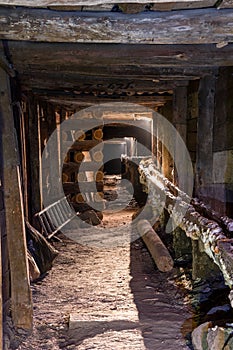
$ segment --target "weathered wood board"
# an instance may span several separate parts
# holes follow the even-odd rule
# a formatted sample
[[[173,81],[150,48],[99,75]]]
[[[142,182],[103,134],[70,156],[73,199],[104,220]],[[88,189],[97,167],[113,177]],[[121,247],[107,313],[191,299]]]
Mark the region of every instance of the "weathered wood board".
[[[22,192],[20,186],[20,174],[19,172],[17,146],[15,138],[13,115],[11,108],[10,83],[6,72],[0,68],[0,119],[2,135],[3,163],[3,173],[4,199],[6,214],[6,229],[8,246],[10,263],[11,281],[11,304],[13,321],[15,326],[19,328],[32,329],[32,304],[28,270],[26,244],[26,239],[23,208],[22,197]]]
[[[162,8],[165,9],[193,8],[204,7],[209,7],[214,6],[216,0],[178,0],[180,1],[172,0],[154,0],[150,1],[146,0],[117,0],[119,1],[111,0],[57,0],[41,0],[37,1],[33,0],[1,0],[0,5],[16,6],[37,7],[57,7],[62,8],[73,7],[77,8],[80,6],[84,6],[86,9],[90,6],[94,6],[109,7],[109,5],[120,4],[129,5],[127,6],[136,7],[140,5],[138,4],[144,5],[149,4],[153,4],[153,8],[158,9]]]
[[[233,0],[222,0],[218,6],[218,9],[231,8],[233,8]]]
[[[233,41],[232,23],[233,21],[233,10],[201,9],[187,11],[161,12],[145,12],[135,15],[129,15],[120,13],[104,12],[100,13],[96,12],[63,12],[40,9],[33,9],[15,8],[17,9],[2,8],[0,14],[0,38],[10,40],[35,41],[53,42],[98,43],[154,44],[207,44],[216,43],[220,47],[224,46]]]

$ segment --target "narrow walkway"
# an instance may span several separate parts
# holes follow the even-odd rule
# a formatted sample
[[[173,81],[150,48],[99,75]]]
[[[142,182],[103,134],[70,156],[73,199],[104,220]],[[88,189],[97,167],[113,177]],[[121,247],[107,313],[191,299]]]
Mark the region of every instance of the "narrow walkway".
[[[68,239],[64,238],[63,243],[56,243],[60,253],[52,269],[42,282],[33,285],[34,313],[34,330],[32,335],[24,340],[17,348],[21,350],[45,350],[72,349],[87,350],[91,349],[106,350],[174,350],[190,349],[185,338],[187,334],[191,329],[191,313],[185,304],[184,297],[176,285],[174,280],[176,269],[167,274],[158,271],[142,242],[138,241],[124,246],[111,248],[101,248],[85,247]],[[68,327],[69,315],[71,316],[70,330]]]

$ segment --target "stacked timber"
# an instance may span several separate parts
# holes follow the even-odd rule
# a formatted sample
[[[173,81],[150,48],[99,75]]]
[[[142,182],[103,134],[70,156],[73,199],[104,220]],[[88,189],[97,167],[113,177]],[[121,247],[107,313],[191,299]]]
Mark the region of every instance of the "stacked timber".
[[[104,176],[103,169],[103,143],[103,130],[101,126],[84,132],[83,130],[76,130],[63,132],[62,136],[63,142],[72,140],[73,142],[67,154],[64,159],[63,166],[63,171],[62,178],[65,195],[69,195],[70,201],[76,212],[79,212],[80,219],[87,223],[95,225],[100,223],[102,219],[102,210],[104,209],[103,180]]]

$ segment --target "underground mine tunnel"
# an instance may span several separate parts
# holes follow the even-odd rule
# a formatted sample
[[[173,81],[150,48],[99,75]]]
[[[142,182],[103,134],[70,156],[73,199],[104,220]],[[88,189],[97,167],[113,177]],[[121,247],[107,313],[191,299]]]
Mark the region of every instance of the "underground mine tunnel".
[[[0,296],[0,349],[40,350],[73,349],[208,350],[233,349],[232,327],[233,323],[233,236],[233,108],[232,99],[233,87],[232,4],[231,0],[163,1],[117,1],[92,0],[50,1],[10,0],[0,2],[0,228],[1,235],[0,270],[1,291]]]

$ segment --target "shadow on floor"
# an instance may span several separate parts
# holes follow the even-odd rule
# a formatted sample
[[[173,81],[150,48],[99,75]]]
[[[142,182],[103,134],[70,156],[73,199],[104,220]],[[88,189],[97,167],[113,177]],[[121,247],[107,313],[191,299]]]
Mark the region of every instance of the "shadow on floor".
[[[177,272],[175,268],[170,273],[161,273],[157,268],[142,240],[137,240],[131,244],[131,262],[130,269],[132,278],[130,285],[138,312],[139,321],[145,348],[149,350],[173,350],[192,349],[187,338],[192,329],[192,312],[184,303],[184,297],[181,292],[175,284],[174,277]]]

